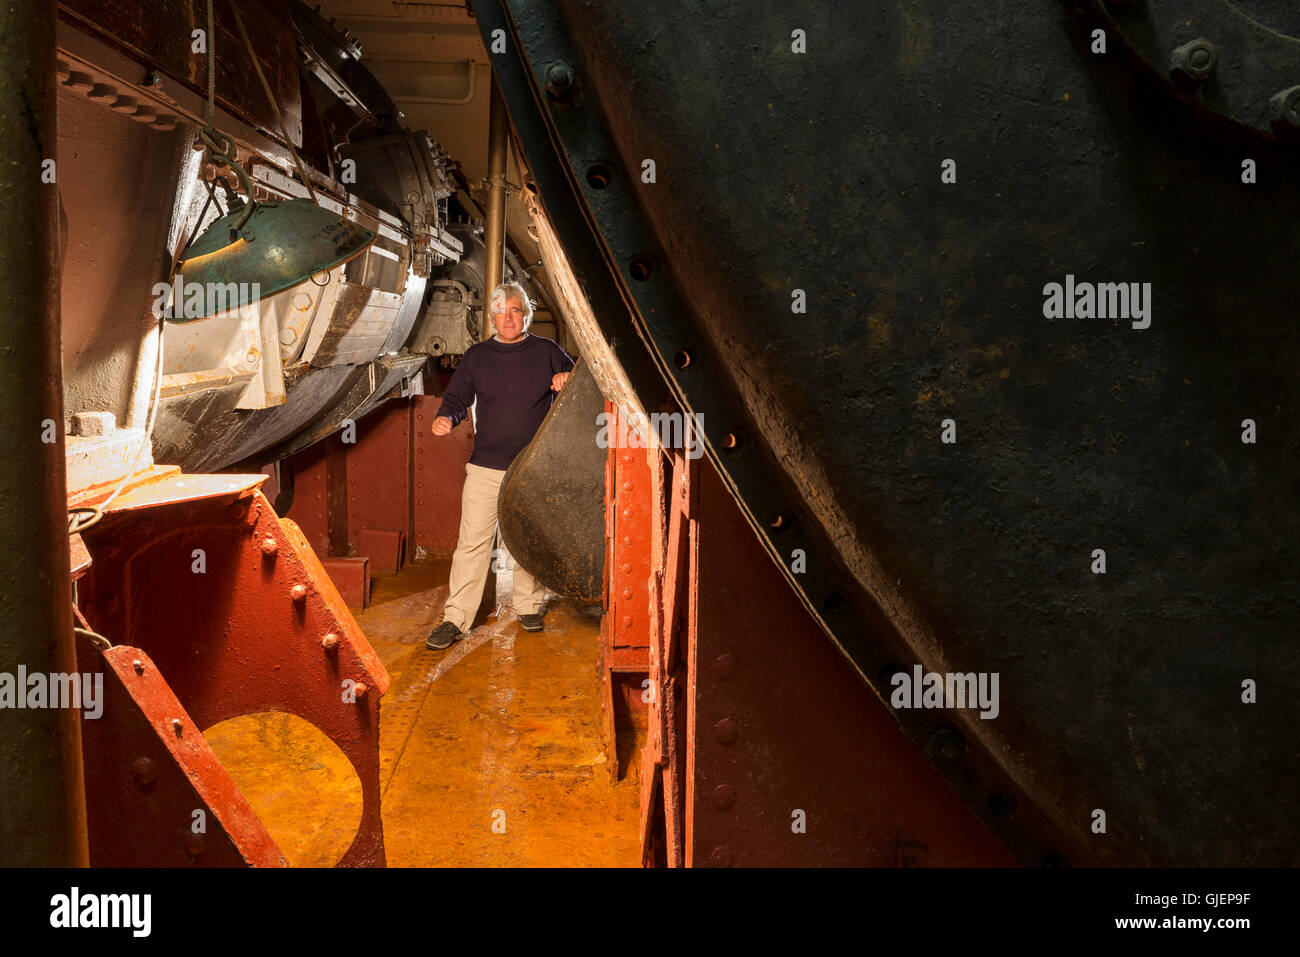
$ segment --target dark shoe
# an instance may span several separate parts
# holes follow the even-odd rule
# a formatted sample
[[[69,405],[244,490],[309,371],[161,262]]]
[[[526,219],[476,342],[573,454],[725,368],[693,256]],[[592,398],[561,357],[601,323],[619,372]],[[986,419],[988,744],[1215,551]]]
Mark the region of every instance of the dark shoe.
[[[531,632],[540,632],[544,629],[542,614],[524,614],[519,616],[519,621],[524,630]]]
[[[429,635],[426,641],[426,648],[434,650],[444,650],[463,637],[462,632],[453,624],[449,622],[443,622],[436,630]]]

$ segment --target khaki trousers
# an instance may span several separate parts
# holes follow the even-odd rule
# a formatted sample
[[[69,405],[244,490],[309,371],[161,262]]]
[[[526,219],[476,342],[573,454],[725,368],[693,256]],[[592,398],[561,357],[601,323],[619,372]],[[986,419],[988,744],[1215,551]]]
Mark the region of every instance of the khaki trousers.
[[[507,472],[467,463],[462,498],[462,510],[457,548],[453,556],[449,587],[449,596],[444,607],[444,621],[450,622],[463,632],[468,630],[479,607],[492,558],[497,524],[498,491]],[[514,563],[513,582],[513,604],[517,615],[538,613],[545,595],[545,588],[520,566]]]

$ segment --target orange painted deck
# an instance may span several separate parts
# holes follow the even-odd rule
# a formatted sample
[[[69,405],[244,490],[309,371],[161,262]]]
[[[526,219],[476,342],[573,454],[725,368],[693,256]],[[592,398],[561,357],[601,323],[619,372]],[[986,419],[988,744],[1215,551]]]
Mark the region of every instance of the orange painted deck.
[[[507,605],[447,651],[427,651],[423,639],[441,619],[449,561],[409,564],[398,576],[376,577],[370,608],[353,612],[393,678],[381,706],[382,813],[389,866],[638,866],[639,795],[635,768],[611,786],[601,734],[602,714],[597,652],[600,609],[585,609],[566,599],[549,599],[543,633],[525,633],[508,606],[508,577],[498,584]],[[360,785],[339,749],[309,724],[281,713],[232,718],[204,734],[293,866],[330,866],[347,850],[360,816]]]

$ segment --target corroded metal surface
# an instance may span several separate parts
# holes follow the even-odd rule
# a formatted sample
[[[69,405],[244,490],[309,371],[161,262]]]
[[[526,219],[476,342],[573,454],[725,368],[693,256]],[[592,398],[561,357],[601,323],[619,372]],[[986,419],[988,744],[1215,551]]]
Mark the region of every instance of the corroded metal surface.
[[[79,665],[84,673],[104,674],[102,716],[82,724],[87,783],[94,798],[89,804],[89,834],[93,867],[284,867],[284,856],[204,739],[201,731],[177,698],[149,654],[140,649],[121,644],[102,652],[79,640]]]
[[[94,564],[78,583],[84,612],[92,627],[115,643],[142,648],[200,731],[238,715],[281,710],[314,724],[346,755],[360,777],[363,805],[360,828],[340,865],[383,865],[384,855],[379,809],[378,744],[379,699],[387,689],[388,676],[300,530],[292,521],[278,519],[258,488],[265,476],[194,476],[160,468],[155,479],[125,493],[84,536]],[[97,801],[131,800],[120,792],[98,789]],[[123,774],[133,756],[122,750],[111,757]],[[147,845],[136,849],[137,854],[151,853]]]
[[[1000,674],[1000,714],[897,708],[895,717],[918,745],[952,733],[954,757],[935,765],[1023,862],[1262,864],[1293,860],[1300,831],[1277,794],[1296,792],[1300,728],[1281,710],[1300,687],[1295,658],[1283,653],[1300,613],[1292,580],[1297,558],[1294,387],[1300,333],[1285,318],[1300,295],[1293,147],[1276,136],[1224,124],[1122,55],[1092,53],[1095,8],[1071,1],[1025,5],[1009,28],[981,7],[924,0],[881,2],[866,23],[856,4],[702,9],[686,2],[637,8],[521,1],[477,5],[482,33],[504,28],[511,41],[493,63],[547,210],[637,395],[671,394],[703,419],[709,453],[785,578],[860,675],[887,701],[898,670]],[[1151,283],[1146,316],[1070,320],[1045,314],[1049,284]],[[1246,679],[1276,688],[1276,698],[1243,703]],[[568,70],[574,82],[548,90],[546,76]],[[1253,444],[1241,441],[1247,418],[1259,429]]]
[[[605,471],[605,576],[600,641],[600,664],[605,725],[604,737],[611,780],[616,783],[623,772],[623,758],[618,747],[621,712],[645,711],[650,703],[647,699],[652,603],[658,599],[655,575],[660,572],[655,544],[662,539],[657,530],[663,518],[656,506],[662,480],[659,450],[623,448],[610,444]],[[611,400],[606,399],[605,408],[609,428],[616,431],[623,416]]]
[[[607,450],[597,442],[604,401],[585,362],[580,361],[530,444],[518,454],[502,482],[499,500],[499,528],[502,541],[515,560],[547,587],[569,597],[593,601],[601,599],[604,568],[604,475]]]
[[[695,601],[682,610],[680,692],[693,729],[689,789],[684,791],[686,863],[701,866],[754,866],[987,867],[1014,866],[1015,859],[928,762],[945,763],[946,756],[917,748],[902,733],[887,710],[847,668],[772,565],[709,462],[701,462],[695,480],[699,485],[691,534],[697,543],[689,558]]]

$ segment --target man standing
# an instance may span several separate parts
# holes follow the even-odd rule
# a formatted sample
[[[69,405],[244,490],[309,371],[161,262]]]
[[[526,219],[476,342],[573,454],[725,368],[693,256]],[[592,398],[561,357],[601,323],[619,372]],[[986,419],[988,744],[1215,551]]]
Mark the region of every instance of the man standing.
[[[457,367],[432,426],[433,435],[445,436],[464,419],[477,399],[475,447],[466,469],[458,544],[453,557],[444,621],[426,640],[429,649],[448,649],[472,625],[486,582],[496,530],[498,493],[504,476],[515,456],[530,442],[574,366],[574,360],[553,341],[527,333],[533,310],[524,290],[518,283],[505,283],[494,289],[489,301],[496,336],[469,348]],[[516,564],[514,571],[513,596],[515,610],[525,631],[542,631],[541,604],[546,590],[528,573]]]

